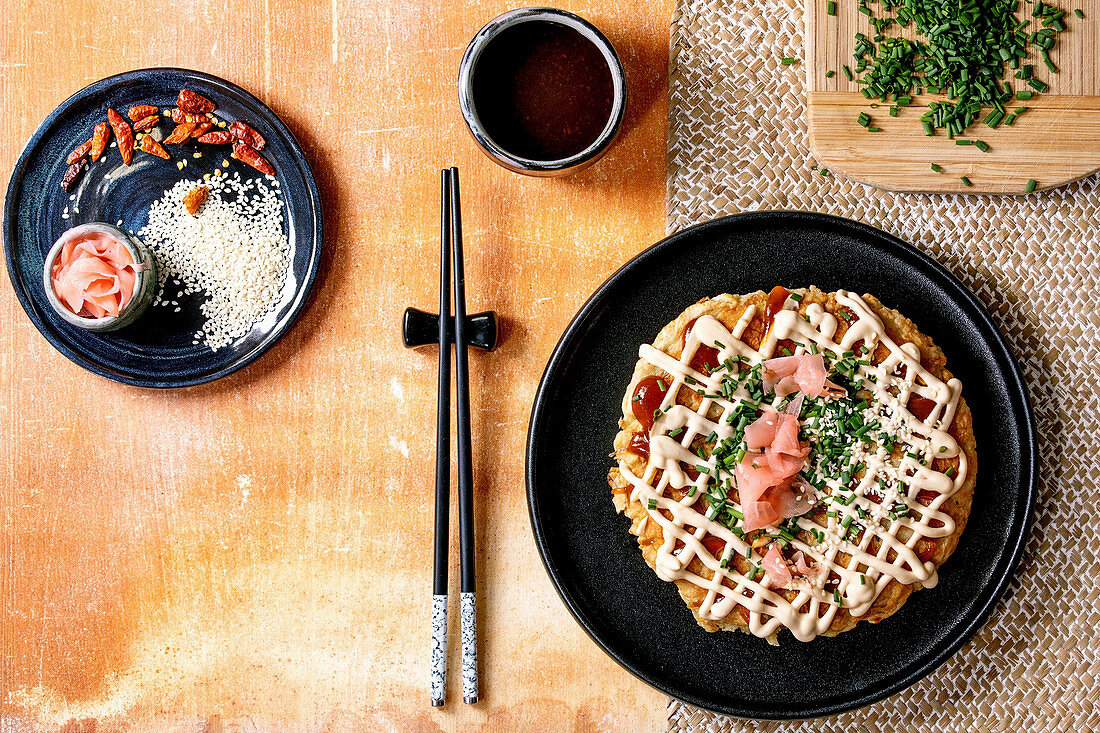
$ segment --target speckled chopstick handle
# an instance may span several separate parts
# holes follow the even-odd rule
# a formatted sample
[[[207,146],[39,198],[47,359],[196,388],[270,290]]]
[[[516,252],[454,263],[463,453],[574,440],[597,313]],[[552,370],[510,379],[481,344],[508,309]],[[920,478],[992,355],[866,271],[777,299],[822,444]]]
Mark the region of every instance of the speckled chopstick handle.
[[[447,637],[447,602],[448,598],[446,594],[438,594],[432,596],[431,630],[431,649],[430,692],[432,707],[438,707],[444,704],[446,693]]]
[[[479,687],[477,657],[477,637],[475,592],[463,592],[460,596],[460,611],[462,646],[462,672],[463,698],[465,703],[477,703],[479,696]]]

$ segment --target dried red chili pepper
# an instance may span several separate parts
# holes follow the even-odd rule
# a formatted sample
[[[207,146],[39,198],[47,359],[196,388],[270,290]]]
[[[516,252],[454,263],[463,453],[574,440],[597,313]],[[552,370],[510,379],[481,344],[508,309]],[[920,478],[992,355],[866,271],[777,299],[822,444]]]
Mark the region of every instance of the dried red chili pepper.
[[[92,140],[90,139],[73,150],[66,159],[66,163],[70,165],[82,159],[88,155],[92,145]]]
[[[210,130],[213,125],[213,123],[208,120],[199,124],[190,134],[191,139],[196,139],[200,137]]]
[[[62,191],[68,192],[88,167],[88,163],[85,159],[81,159],[70,165],[63,176],[60,186]]]
[[[194,216],[208,197],[209,189],[207,186],[197,186],[188,192],[183,198],[183,202],[189,214]]]
[[[128,113],[130,120],[135,121],[141,120],[151,115],[159,114],[159,109],[157,106],[149,105],[140,105],[129,108]]]
[[[217,145],[232,144],[235,140],[234,136],[229,131],[220,130],[218,131],[208,132],[197,139],[201,143]]]
[[[168,160],[170,156],[163,146],[159,143],[150,135],[144,135],[141,140],[139,146],[142,151],[162,158]]]
[[[161,118],[160,114],[154,114],[147,116],[134,123],[133,130],[137,132],[143,132],[152,129],[158,125]]]
[[[229,126],[229,130],[235,138],[243,142],[247,145],[258,151],[263,150],[266,144],[265,139],[252,127],[240,121],[236,121]]]
[[[128,165],[132,162],[134,146],[134,138],[132,130],[129,124],[114,109],[108,108],[108,120],[114,132],[118,145],[119,150],[124,164]]]
[[[164,144],[179,144],[187,140],[196,126],[194,123],[184,122],[177,125],[167,139],[165,139]]]
[[[209,120],[205,114],[190,114],[178,108],[171,109],[171,119],[178,124],[183,123],[188,123],[199,124]]]
[[[110,128],[107,123],[99,123],[95,128],[91,141],[89,153],[92,162],[97,161],[104,151],[110,138]]]
[[[210,100],[190,90],[182,89],[179,93],[177,101],[177,106],[185,112],[195,114],[204,114],[213,112],[216,108],[214,103]]]
[[[265,174],[275,176],[275,171],[266,159],[256,151],[244,143],[238,141],[234,143],[232,157],[238,159]]]

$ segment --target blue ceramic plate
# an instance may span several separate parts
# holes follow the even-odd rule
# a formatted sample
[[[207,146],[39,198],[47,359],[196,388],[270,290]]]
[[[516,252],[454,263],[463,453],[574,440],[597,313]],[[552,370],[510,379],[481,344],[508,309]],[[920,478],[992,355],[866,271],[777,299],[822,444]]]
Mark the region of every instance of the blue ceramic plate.
[[[5,201],[3,233],[8,274],[24,310],[43,336],[68,358],[96,374],[127,384],[158,388],[179,387],[209,382],[238,370],[263,354],[289,329],[303,307],[318,271],[322,252],[322,218],[320,198],[313,174],[298,143],[278,117],[252,94],[217,77],[190,70],[159,68],[128,72],[96,82],[63,102],[36,130],[13,169]],[[180,179],[195,180],[230,161],[226,172],[239,172],[242,178],[262,177],[257,171],[229,156],[230,147],[194,143],[169,147],[171,162],[135,150],[132,166],[123,166],[117,147],[110,147],[73,189],[73,199],[59,187],[68,153],[88,138],[96,124],[106,120],[108,106],[125,116],[130,106],[152,104],[164,109],[173,107],[180,88],[192,89],[215,102],[219,119],[246,121],[267,139],[264,155],[276,170],[284,203],[284,224],[291,247],[291,264],[278,305],[245,336],[217,352],[191,342],[204,319],[199,310],[203,295],[175,296],[170,288],[165,294],[179,302],[180,310],[153,306],[134,324],[114,333],[96,334],[68,325],[51,309],[41,284],[44,259],[54,241],[68,228],[84,222],[103,221],[136,232],[145,225],[149,206]],[[173,125],[168,119],[161,125],[167,135]],[[186,159],[188,165],[179,171],[175,162]]]
[[[980,302],[947,270],[914,247],[864,224],[811,213],[769,212],[737,215],[687,229],[651,247],[626,264],[595,292],[566,330],[548,364],[532,410],[527,453],[527,491],[534,534],[548,572],[571,612],[599,645],[628,670],[660,690],[698,706],[734,716],[769,719],[799,719],[840,713],[877,701],[914,683],[946,661],[985,621],[1005,591],[1025,544],[1037,478],[1037,445],[1026,388],[1012,354]],[[973,415],[978,457],[977,483],[970,517],[957,548],[941,569],[939,586],[915,593],[897,613],[878,624],[863,624],[836,637],[800,643],[784,630],[777,648],[749,634],[702,631],[672,585],[658,579],[643,560],[627,519],[615,512],[606,480],[622,397],[637,360],[638,349],[687,306],[706,296],[767,290],[776,285],[870,292],[909,317],[942,348]]]

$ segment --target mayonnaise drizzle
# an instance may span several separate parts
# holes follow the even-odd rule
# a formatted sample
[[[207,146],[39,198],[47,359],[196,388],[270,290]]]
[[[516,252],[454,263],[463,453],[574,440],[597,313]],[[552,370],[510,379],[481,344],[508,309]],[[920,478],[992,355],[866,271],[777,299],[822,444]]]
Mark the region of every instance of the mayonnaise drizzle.
[[[655,522],[663,532],[655,563],[657,575],[666,581],[685,580],[707,591],[698,611],[701,619],[721,621],[740,605],[749,610],[749,631],[766,638],[786,626],[799,640],[806,641],[827,631],[838,609],[833,593],[824,589],[825,577],[815,583],[797,577],[786,589],[798,591],[793,601],[770,589],[766,572],[751,579],[709,552],[701,542],[708,534],[726,541],[726,553],[736,552],[758,563],[762,557],[739,536],[694,507],[706,493],[708,476],[714,472],[715,458],[702,459],[688,449],[695,437],[716,433],[719,441],[732,435],[734,429],[725,419],[739,402],[751,399],[742,387],[729,400],[716,396],[725,373],[703,374],[689,366],[700,344],[719,349],[719,361],[739,356],[754,364],[771,357],[779,340],[787,338],[799,344],[794,353],[805,353],[812,343],[839,356],[860,340],[873,352],[878,344],[886,345],[890,355],[879,365],[860,365],[858,370],[872,396],[866,409],[902,447],[902,460],[896,460],[877,442],[856,445],[850,463],[867,467],[849,506],[831,501],[826,526],[802,516],[796,521],[802,530],[816,530],[824,540],[810,545],[797,540],[790,545],[840,578],[836,589],[843,605],[855,617],[865,614],[891,580],[930,587],[937,582],[934,563],[921,563],[914,549],[919,539],[946,537],[956,530],[952,518],[938,508],[965,483],[968,468],[965,454],[947,430],[955,415],[962,384],[956,379],[941,381],[921,365],[919,349],[913,344],[897,345],[887,334],[882,322],[858,294],[839,290],[835,300],[856,314],[839,341],[834,340],[839,322],[819,304],[809,304],[804,318],[791,298],[777,315],[764,343],[756,351],[739,339],[757,312],[751,304],[730,332],[713,316],[700,316],[690,331],[679,360],[648,344],[640,346],[639,357],[673,377],[660,413],[650,432],[650,457],[643,476],[637,476],[620,460],[619,471],[632,486],[630,497],[648,511],[643,523]],[[692,378],[708,395],[696,411],[674,402],[686,378]],[[920,421],[906,406],[913,393],[936,403],[927,418]],[[933,458],[959,458],[958,470],[952,477],[931,469]],[[857,544],[851,543],[842,527],[848,516],[865,528]],[[918,519],[889,517],[892,507],[904,503]],[[709,579],[686,569],[695,557],[713,573]],[[681,462],[709,467],[693,481],[681,467]],[[694,485],[697,490],[681,499],[666,494],[668,488],[684,489]],[[887,488],[880,504],[866,496],[872,487],[881,495],[880,478]],[[937,495],[926,507],[916,500],[921,489]],[[903,542],[897,535],[903,526],[913,533]],[[830,493],[837,493],[840,483],[827,478]],[[624,399],[624,413],[630,414],[631,389]],[[873,536],[881,541],[876,553],[869,551]],[[842,552],[852,556],[845,566],[836,556]],[[891,550],[897,555],[891,562],[886,559]],[[685,545],[676,553],[677,540]],[[668,435],[682,427],[674,439]]]

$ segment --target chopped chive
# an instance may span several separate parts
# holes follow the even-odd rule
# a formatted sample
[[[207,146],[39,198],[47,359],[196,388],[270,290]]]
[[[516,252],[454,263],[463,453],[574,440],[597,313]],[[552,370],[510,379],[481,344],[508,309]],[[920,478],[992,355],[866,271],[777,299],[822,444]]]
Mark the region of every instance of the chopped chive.
[[[969,187],[973,185],[971,181],[968,177],[964,176],[963,175],[960,179],[960,180],[963,184],[965,186]]]
[[[780,60],[783,65],[790,65],[795,63],[797,59],[792,57],[785,57]]]
[[[1025,193],[1031,193],[1035,191],[1037,186],[1037,181],[1034,179],[1028,179],[1025,189]]]
[[[937,173],[941,173],[943,169],[942,168],[942,167],[935,163],[931,163],[930,166],[932,171]]]
[[[975,147],[976,147],[983,152],[988,152],[990,148],[988,144],[983,141],[979,139],[974,142]]]
[[[835,75],[835,71],[831,70],[827,70],[825,73],[825,77],[828,78],[833,78]]]
[[[845,65],[842,68],[843,72],[848,80],[851,81],[853,80],[853,74],[849,66]]]
[[[1017,100],[1030,100],[1034,94],[1029,90],[1018,90],[1015,95]]]
[[[655,510],[657,507],[657,501],[658,500],[650,498],[647,505],[649,510]]]
[[[829,16],[835,16],[837,13],[837,8],[835,0],[829,0],[826,4],[826,11]],[[1076,13],[1081,13],[1081,11],[1077,9]],[[1078,17],[1082,17],[1080,14]]]
[[[1085,16],[1084,12],[1079,8],[1078,8],[1073,11],[1075,16],[1080,19],[1083,19]]]
[[[1041,54],[1044,63],[1050,72],[1056,74],[1058,73],[1058,69],[1049,57],[1049,53],[1044,49]]]

